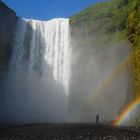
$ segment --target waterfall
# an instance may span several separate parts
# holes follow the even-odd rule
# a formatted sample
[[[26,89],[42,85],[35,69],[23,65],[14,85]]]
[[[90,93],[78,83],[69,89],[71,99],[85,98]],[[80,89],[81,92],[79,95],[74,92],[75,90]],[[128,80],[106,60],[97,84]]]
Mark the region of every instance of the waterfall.
[[[37,73],[43,73],[42,75],[43,77],[48,76],[44,74],[45,70],[44,68],[50,67],[52,71],[54,80],[58,81],[60,83],[64,86],[65,90],[65,91],[68,95],[69,78],[70,74],[70,45],[69,47],[70,41],[70,34],[69,19],[63,19],[59,18],[61,19],[55,19],[48,21],[29,20],[25,19],[19,19],[15,38],[14,43],[14,47],[13,56],[11,62],[11,67],[15,66],[14,71],[21,72],[25,67],[25,62],[27,58],[28,60],[26,63],[26,69],[28,72],[27,74],[30,76],[36,72]]]
[[[70,73],[70,55],[71,51],[70,44],[70,32],[69,19],[65,19],[59,18],[48,21],[44,21],[25,19],[20,18],[18,22],[13,41],[13,47],[8,77],[6,85],[6,98],[5,105],[6,107],[4,112],[7,112],[6,118],[4,120],[16,122],[22,122],[20,121],[31,122],[66,122],[66,118],[68,105],[69,83]]]
[[[25,19],[20,18],[18,22],[13,41],[13,46],[11,60],[9,67],[9,72],[6,80],[6,94],[2,94],[4,99],[3,111],[0,116],[1,120],[9,122],[40,122],[91,122],[95,122],[95,117],[98,113],[103,121],[109,121],[115,119],[118,114],[128,99],[131,95],[130,70],[128,59],[129,50],[127,46],[128,42],[125,40],[119,41],[112,38],[105,44],[101,42],[94,36],[92,36],[92,43],[85,36],[81,37],[71,34],[71,30],[68,19],[59,18],[48,21],[44,21]]]

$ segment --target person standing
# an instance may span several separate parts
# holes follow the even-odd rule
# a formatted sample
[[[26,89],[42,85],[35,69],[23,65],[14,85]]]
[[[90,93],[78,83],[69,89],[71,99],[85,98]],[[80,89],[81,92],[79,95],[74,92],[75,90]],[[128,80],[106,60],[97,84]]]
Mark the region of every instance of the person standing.
[[[96,118],[96,123],[98,126],[99,122],[99,115],[97,113]]]

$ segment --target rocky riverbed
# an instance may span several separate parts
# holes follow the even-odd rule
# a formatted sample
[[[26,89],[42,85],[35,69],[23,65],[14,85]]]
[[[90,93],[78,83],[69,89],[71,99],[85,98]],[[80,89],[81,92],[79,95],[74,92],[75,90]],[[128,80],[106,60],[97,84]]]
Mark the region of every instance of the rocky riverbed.
[[[0,140],[140,140],[140,128],[138,127],[116,127],[104,125],[98,125],[98,126],[94,124],[40,124],[36,125],[25,125],[13,127],[5,128],[0,128]]]

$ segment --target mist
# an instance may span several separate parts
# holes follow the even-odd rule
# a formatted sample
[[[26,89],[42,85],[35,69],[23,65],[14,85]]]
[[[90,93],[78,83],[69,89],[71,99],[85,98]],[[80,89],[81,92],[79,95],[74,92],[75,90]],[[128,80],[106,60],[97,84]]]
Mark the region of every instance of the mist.
[[[72,115],[71,122],[96,122],[96,115],[98,114],[102,123],[110,122],[116,119],[118,115],[125,106],[130,103],[133,98],[132,90],[132,84],[131,69],[129,59],[129,52],[130,50],[128,41],[124,39],[118,38],[118,33],[110,34],[98,28],[95,28],[99,25],[99,22],[93,24],[93,34],[85,33],[84,27],[77,27],[72,33],[72,43],[71,41],[73,53],[71,62],[72,62],[71,76],[69,105],[70,111]]]
[[[97,28],[99,22],[95,23],[93,33],[86,33],[81,25],[77,30],[69,26],[69,19],[54,19],[50,21],[39,21],[35,20],[19,19],[13,40],[13,44],[12,55],[8,71],[4,79],[4,91],[1,95],[0,118],[0,122],[11,123],[49,123],[72,122],[95,122],[96,115],[99,114],[101,123],[109,122],[115,119],[123,108],[132,100],[132,83],[131,70],[129,62],[129,44],[127,40],[119,38],[117,33],[108,34],[104,31]]]

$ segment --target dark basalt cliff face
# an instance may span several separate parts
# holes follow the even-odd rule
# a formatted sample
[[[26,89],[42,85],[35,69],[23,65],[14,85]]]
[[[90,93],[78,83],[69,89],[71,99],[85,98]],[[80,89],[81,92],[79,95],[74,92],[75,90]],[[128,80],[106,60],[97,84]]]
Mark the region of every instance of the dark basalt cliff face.
[[[0,2],[0,71],[6,70],[5,69],[7,66],[9,62],[11,47],[11,41],[12,37],[16,24],[18,17],[17,17],[15,12],[9,8],[1,1]]]
[[[4,93],[3,88],[3,82],[5,78],[4,78],[8,67],[9,59],[10,61],[11,49],[12,51],[11,46],[12,48],[11,42],[13,35],[16,25],[18,18],[16,15],[16,13],[5,5],[1,0],[0,2],[0,94]]]

